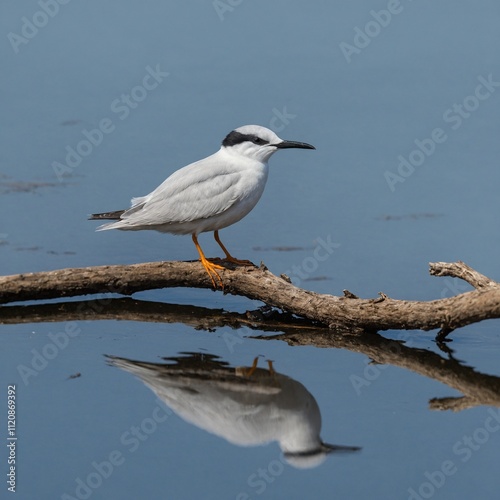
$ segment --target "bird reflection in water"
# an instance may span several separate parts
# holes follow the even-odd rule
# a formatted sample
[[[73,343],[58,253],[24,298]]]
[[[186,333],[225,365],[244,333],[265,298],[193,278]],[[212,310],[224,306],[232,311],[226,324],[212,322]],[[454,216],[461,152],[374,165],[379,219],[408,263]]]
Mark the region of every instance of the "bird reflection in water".
[[[272,362],[268,361],[268,368],[257,367],[258,357],[250,367],[232,367],[217,356],[197,353],[184,353],[180,357],[163,358],[166,362],[161,364],[144,362],[107,355],[109,363],[135,375],[147,386],[172,410],[187,422],[240,446],[255,446],[277,441],[288,463],[297,468],[311,468],[320,465],[330,453],[359,451],[358,447],[331,445],[323,442],[320,437],[321,425],[321,415],[317,402],[310,392],[299,382],[274,370]]]

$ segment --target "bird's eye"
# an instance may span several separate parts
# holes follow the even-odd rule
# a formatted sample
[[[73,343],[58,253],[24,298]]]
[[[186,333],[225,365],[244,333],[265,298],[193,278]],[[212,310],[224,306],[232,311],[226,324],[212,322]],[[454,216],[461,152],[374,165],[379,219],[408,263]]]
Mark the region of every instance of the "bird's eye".
[[[255,137],[252,142],[255,144],[259,145],[264,144],[267,142],[262,139],[258,137]]]

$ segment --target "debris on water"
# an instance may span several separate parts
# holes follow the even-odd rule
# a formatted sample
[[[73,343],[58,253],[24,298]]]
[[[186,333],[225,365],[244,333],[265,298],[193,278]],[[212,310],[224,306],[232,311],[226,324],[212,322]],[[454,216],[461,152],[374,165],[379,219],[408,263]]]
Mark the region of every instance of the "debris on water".
[[[58,187],[67,185],[69,183],[59,182],[53,182],[31,181],[24,181],[11,180],[7,181],[0,181],[0,194],[19,193],[33,193],[37,192],[40,188]]]
[[[66,120],[60,123],[61,126],[72,126],[76,125],[80,123],[83,123],[82,120],[78,119],[68,119],[70,120]]]
[[[413,214],[397,215],[393,215],[385,214],[387,215],[382,215],[376,218],[378,220],[390,221],[397,220],[402,220],[407,219],[411,220],[428,219],[432,219],[442,217],[444,216],[444,214],[432,213],[415,213]]]
[[[286,252],[301,251],[311,249],[314,247],[307,248],[309,247],[291,246],[283,246],[267,247],[255,246],[251,248],[255,251],[271,251]]]

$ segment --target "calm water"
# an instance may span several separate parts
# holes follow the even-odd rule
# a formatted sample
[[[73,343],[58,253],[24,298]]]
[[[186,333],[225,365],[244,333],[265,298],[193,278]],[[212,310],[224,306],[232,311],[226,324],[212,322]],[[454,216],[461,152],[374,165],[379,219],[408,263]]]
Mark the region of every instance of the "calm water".
[[[245,220],[222,232],[224,242],[237,257],[265,263],[273,273],[288,273],[301,287],[334,295],[346,288],[365,298],[382,291],[394,298],[429,300],[468,290],[461,282],[428,276],[428,262],[462,260],[494,279],[500,279],[498,215],[500,67],[498,60],[500,5],[492,1],[347,1],[307,3],[294,1],[92,2],[8,2],[0,6],[2,127],[0,165],[0,266],[2,274],[94,265],[197,258],[191,239],[151,233],[96,233],[87,213],[125,208],[131,197],[147,194],[175,169],[214,152],[227,131],[252,122],[273,128],[281,137],[313,143],[318,151],[285,151],[272,158],[269,182],[261,202]],[[391,498],[496,499],[499,495],[499,409],[484,391],[498,392],[500,336],[497,320],[454,331],[448,353],[440,351],[433,340],[436,332],[384,332],[384,338],[350,342],[334,339],[319,348],[316,336],[305,339],[290,327],[274,333],[216,311],[243,313],[263,304],[206,290],[173,289],[138,293],[130,301],[69,302],[55,313],[40,308],[2,313],[2,367],[1,434],[5,444],[7,384],[17,385],[17,499],[106,499]],[[362,448],[356,452],[291,457],[282,453],[293,431],[306,445],[316,441]],[[477,398],[463,411],[438,410],[439,403],[451,407],[458,400],[432,401],[436,398],[458,398],[466,391]],[[320,241],[335,243],[331,257],[319,263],[311,259]],[[256,376],[249,382],[234,368],[250,366],[260,356]],[[207,254],[216,256],[218,249],[209,234],[199,238]],[[146,320],[150,302],[175,306],[156,306],[162,320]],[[2,470],[6,475],[8,449],[3,445]],[[273,360],[274,375],[265,361]]]

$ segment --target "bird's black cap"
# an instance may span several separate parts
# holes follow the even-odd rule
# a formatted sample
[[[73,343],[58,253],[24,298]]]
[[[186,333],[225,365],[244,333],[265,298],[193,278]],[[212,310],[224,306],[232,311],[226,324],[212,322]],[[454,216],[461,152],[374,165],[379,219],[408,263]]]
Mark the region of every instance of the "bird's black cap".
[[[231,131],[225,138],[222,143],[222,146],[227,147],[233,146],[245,142],[251,142],[255,144],[262,145],[268,144],[268,141],[259,137],[254,134],[245,134],[235,131]]]

